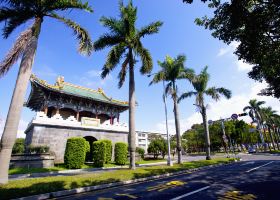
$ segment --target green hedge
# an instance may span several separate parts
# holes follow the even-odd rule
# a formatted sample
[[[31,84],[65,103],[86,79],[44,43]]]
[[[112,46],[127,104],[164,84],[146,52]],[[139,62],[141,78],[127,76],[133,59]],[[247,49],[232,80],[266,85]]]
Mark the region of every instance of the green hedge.
[[[145,150],[144,149],[140,147],[136,147],[136,152],[140,155],[143,160],[144,158]]]
[[[103,139],[105,140],[99,140],[105,142],[106,144],[106,149],[105,154],[106,152],[106,158],[105,162],[108,163],[110,163],[112,159],[112,142],[109,140]]]
[[[19,139],[16,139],[16,141],[13,147],[12,152],[14,154],[19,154],[24,153],[24,147],[25,139],[21,138],[17,138]]]
[[[27,153],[32,154],[38,154],[45,153],[49,153],[49,148],[50,150],[49,146],[44,145],[44,146],[29,145],[28,147],[27,145],[26,151]]]
[[[106,143],[107,142],[99,140],[101,141],[97,141],[93,142],[93,153],[92,151],[93,155],[93,163],[95,167],[103,167],[106,161]]]
[[[119,142],[115,144],[115,163],[118,165],[125,165],[125,164],[127,160],[128,149],[128,145],[127,144],[122,142]]]
[[[85,161],[86,149],[86,141],[84,138],[74,137],[73,138],[69,138],[67,141],[65,153],[64,158],[64,162],[66,167],[70,169],[80,169],[83,165]]]

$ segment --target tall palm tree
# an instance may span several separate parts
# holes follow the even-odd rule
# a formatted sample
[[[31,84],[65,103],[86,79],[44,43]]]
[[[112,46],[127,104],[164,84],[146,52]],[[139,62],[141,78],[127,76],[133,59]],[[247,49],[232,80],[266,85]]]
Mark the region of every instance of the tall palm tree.
[[[199,110],[202,116],[205,134],[206,150],[206,160],[210,160],[211,159],[210,150],[210,142],[209,129],[208,125],[206,109],[205,100],[205,95],[209,96],[216,101],[218,101],[222,95],[228,99],[231,98],[231,91],[222,87],[218,88],[214,87],[207,88],[210,77],[209,73],[207,71],[207,67],[205,67],[201,72],[201,73],[196,76],[192,81],[193,89],[194,87],[195,91],[187,92],[182,94],[178,100],[178,102],[179,102],[184,99],[193,96],[197,97],[196,98],[196,104],[195,104]]]
[[[270,137],[270,140],[273,146],[274,150],[276,150],[276,148],[274,138],[272,134],[272,130],[274,129],[276,115],[277,111],[273,110],[271,106],[267,107],[261,108],[260,112],[263,120],[264,125],[267,129]],[[278,141],[277,144],[278,150],[279,148],[279,146]],[[276,142],[277,140],[277,139],[275,136]]]
[[[263,101],[257,101],[257,99],[253,99],[249,101],[249,106],[244,107],[243,111],[248,113],[253,122],[256,122],[257,124],[257,128],[261,139],[263,144],[264,144],[264,135],[263,135],[261,130],[262,128],[262,120],[263,122],[261,115],[261,106],[265,104],[265,102]]]
[[[182,163],[181,142],[180,134],[180,130],[179,111],[177,101],[178,97],[177,92],[178,94],[178,90],[176,81],[181,79],[185,79],[186,78],[190,80],[194,77],[194,73],[192,69],[186,69],[184,65],[184,64],[186,60],[186,56],[184,55],[179,55],[174,59],[167,55],[163,63],[159,61],[158,60],[158,64],[161,68],[161,70],[155,74],[152,81],[149,85],[163,81],[167,81],[167,84],[165,90],[166,94],[171,94],[172,100],[173,98],[174,108],[175,125],[176,131],[177,148],[178,158],[178,163],[180,164]]]
[[[133,6],[132,0],[125,6],[120,2],[120,19],[103,17],[100,20],[102,24],[110,30],[110,32],[103,35],[94,43],[94,49],[97,51],[101,50],[107,47],[112,47],[108,54],[101,76],[104,79],[120,62],[123,57],[123,60],[119,74],[119,88],[122,87],[126,77],[127,71],[129,71],[129,140],[130,162],[130,168],[135,170],[135,148],[136,150],[135,141],[135,90],[134,69],[136,61],[136,56],[140,57],[142,64],[140,71],[141,74],[147,74],[151,72],[153,65],[151,56],[149,50],[144,47],[141,41],[142,38],[148,35],[158,33],[159,29],[163,23],[159,21],[150,24],[140,29],[136,29],[137,12],[137,8]]]
[[[23,106],[24,98],[32,69],[33,61],[34,60],[42,24],[45,17],[49,17],[57,20],[63,23],[74,31],[74,33],[79,41],[79,52],[90,54],[92,46],[90,37],[86,30],[81,27],[76,23],[59,15],[57,12],[73,9],[85,10],[91,12],[92,10],[88,3],[84,3],[80,0],[26,0],[22,1],[16,0],[0,0],[0,22],[4,22],[3,33],[3,38],[8,38],[15,29],[26,22],[33,21],[32,25],[24,31],[22,32],[5,58],[0,64],[0,77],[6,74],[13,65],[20,58],[21,62],[15,87],[1,141],[0,164],[0,183],[6,183],[8,180],[8,169],[13,145],[15,141],[20,118],[20,114]]]

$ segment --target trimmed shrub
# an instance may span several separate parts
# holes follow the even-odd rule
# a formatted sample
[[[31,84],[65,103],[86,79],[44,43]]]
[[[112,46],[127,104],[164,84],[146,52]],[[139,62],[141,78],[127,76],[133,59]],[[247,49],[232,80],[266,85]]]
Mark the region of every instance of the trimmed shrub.
[[[141,159],[144,159],[145,150],[144,149],[140,147],[136,147],[136,151],[141,157]]]
[[[108,163],[110,163],[112,159],[112,142],[109,140],[103,139],[105,140],[99,140],[105,142],[106,144],[106,149],[105,154],[106,152],[106,158],[105,162]]]
[[[118,165],[125,165],[125,164],[127,160],[128,149],[128,145],[127,144],[122,142],[119,142],[115,144],[115,163]]]
[[[80,169],[83,165],[85,161],[86,149],[86,141],[84,138],[74,137],[73,138],[69,138],[67,141],[65,153],[64,158],[64,162],[66,167],[70,169]]]
[[[93,142],[93,147],[92,145],[93,153],[92,151],[93,155],[93,163],[95,167],[103,167],[106,161],[106,143],[107,142],[99,140],[101,141],[97,141]]]
[[[37,146],[29,145],[26,150],[27,153],[32,154],[38,154],[45,153],[49,153],[49,147],[45,145],[46,146]]]
[[[24,145],[25,139],[21,138],[17,138],[19,139],[16,139],[16,141],[13,147],[12,152],[14,154],[19,154],[24,153]]]

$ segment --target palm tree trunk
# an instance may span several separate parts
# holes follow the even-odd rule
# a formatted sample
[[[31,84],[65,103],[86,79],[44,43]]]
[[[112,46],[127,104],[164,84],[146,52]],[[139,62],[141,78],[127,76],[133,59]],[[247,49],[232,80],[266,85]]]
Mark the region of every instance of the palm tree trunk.
[[[270,137],[273,147],[274,150],[276,150],[275,142],[274,141],[271,131],[270,127],[268,127],[268,129]]]
[[[1,165],[0,166],[0,184],[4,184],[8,182],[8,173],[11,156],[13,146],[15,142],[17,134],[21,113],[23,107],[25,94],[27,89],[29,79],[32,71],[32,67],[34,60],[37,48],[38,42],[38,38],[40,33],[42,20],[41,18],[36,18],[35,24],[32,28],[32,37],[28,43],[22,58],[18,74],[16,83],[10,105],[3,133],[1,140],[0,161]]]
[[[206,152],[206,160],[211,160],[211,156],[210,152],[211,154],[210,145],[210,138],[208,125],[207,118],[206,109],[204,105],[203,105],[201,109],[201,112],[203,120],[203,124],[205,132],[205,136]]]
[[[178,164],[181,164],[182,162],[181,140],[180,131],[180,126],[179,115],[177,99],[176,85],[173,81],[173,89],[174,95],[173,93],[174,109],[175,124],[176,132],[177,146],[178,160]]]
[[[135,154],[136,148],[135,139],[135,89],[134,70],[134,61],[133,56],[132,49],[129,49],[129,73],[129,142],[130,160],[130,169],[135,169]]]
[[[22,58],[18,75],[12,98],[7,117],[4,130],[1,141],[0,164],[1,162],[0,169],[0,184],[4,184],[8,182],[8,173],[12,150],[17,135],[17,131],[20,119],[22,109],[24,101],[24,97],[27,89],[29,79],[31,74],[32,68],[33,63],[37,47],[38,39],[39,38],[33,37],[30,43],[27,47]]]

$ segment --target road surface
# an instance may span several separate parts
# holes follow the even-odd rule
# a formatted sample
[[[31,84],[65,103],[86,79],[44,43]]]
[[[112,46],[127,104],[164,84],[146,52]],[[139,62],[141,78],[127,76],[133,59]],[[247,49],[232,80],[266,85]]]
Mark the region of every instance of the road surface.
[[[262,199],[275,200],[280,199],[280,156],[246,155],[248,156],[243,155],[242,158],[244,161],[225,166],[218,167],[191,173],[187,173],[175,176],[141,183],[91,192],[65,197],[59,199],[75,200],[82,199],[105,200],[115,200],[119,199],[123,200],[128,199],[140,199],[163,200],[167,199],[174,200],[186,199],[203,200],[217,199],[222,200],[233,200],[242,199],[247,200]]]

